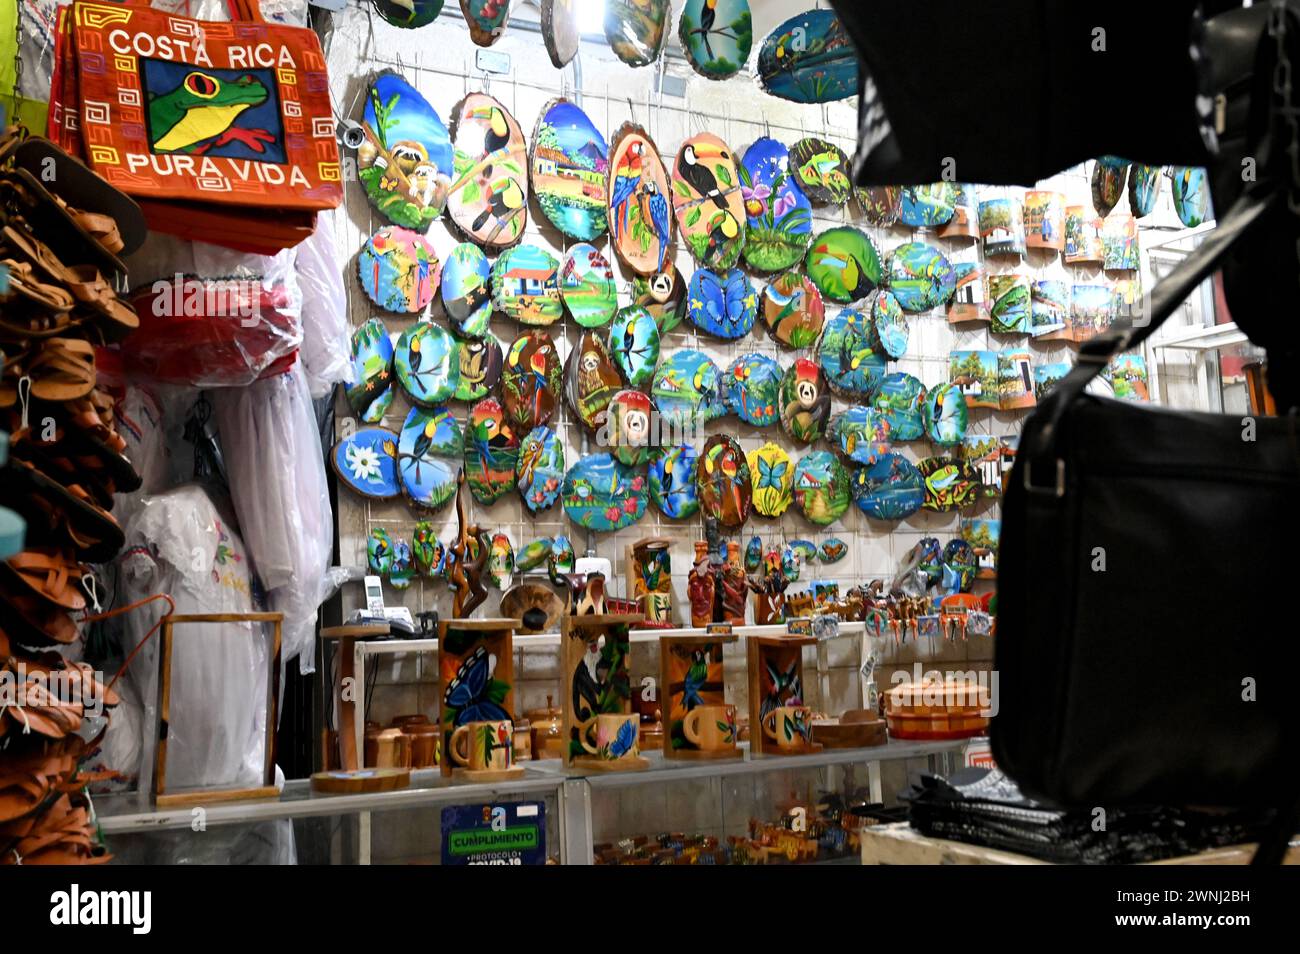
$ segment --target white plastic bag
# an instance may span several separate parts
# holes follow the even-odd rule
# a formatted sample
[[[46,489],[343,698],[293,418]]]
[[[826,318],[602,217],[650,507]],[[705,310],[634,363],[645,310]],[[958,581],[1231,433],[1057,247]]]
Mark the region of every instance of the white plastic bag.
[[[303,338],[300,351],[312,397],[318,399],[329,395],[337,383],[351,383],[354,376],[350,352],[350,329],[343,276],[346,266],[337,255],[334,239],[334,209],[317,214],[316,228],[310,237],[295,247],[297,277],[302,296],[302,318]]]

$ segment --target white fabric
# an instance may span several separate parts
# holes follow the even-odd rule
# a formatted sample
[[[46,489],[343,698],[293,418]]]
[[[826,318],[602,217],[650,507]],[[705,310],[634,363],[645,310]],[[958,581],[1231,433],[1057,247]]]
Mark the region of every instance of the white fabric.
[[[351,383],[354,374],[350,354],[350,328],[347,311],[347,300],[343,277],[346,266],[337,256],[334,239],[334,210],[318,213],[316,227],[312,235],[296,247],[296,273],[302,296],[302,318],[303,338],[300,351],[312,397],[318,399],[329,395],[337,383]]]

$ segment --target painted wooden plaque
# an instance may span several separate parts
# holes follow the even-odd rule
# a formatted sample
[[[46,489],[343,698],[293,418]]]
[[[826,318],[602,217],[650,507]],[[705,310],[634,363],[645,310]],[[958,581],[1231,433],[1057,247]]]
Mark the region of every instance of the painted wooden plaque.
[[[930,245],[920,242],[909,242],[895,248],[889,256],[887,284],[889,291],[904,311],[915,313],[927,311],[944,303],[952,296],[955,286],[955,273],[949,261],[942,252]]]
[[[485,398],[471,407],[464,434],[464,456],[466,480],[475,499],[489,505],[515,488],[519,449],[519,440],[508,420],[503,406],[495,398]]]
[[[752,328],[758,312],[758,295],[748,275],[738,268],[732,268],[721,274],[707,268],[698,268],[693,275],[687,291],[687,316],[694,325],[702,331],[726,339],[736,339],[745,336]]]
[[[770,272],[789,268],[802,261],[812,237],[812,210],[809,198],[800,187],[789,151],[782,143],[769,137],[761,137],[747,148],[738,167],[746,216],[746,235],[743,253],[746,263],[757,271]]]
[[[904,225],[914,228],[941,226],[950,222],[954,215],[958,187],[953,183],[944,181],[935,183],[903,187],[901,191],[899,221]]]
[[[736,441],[728,435],[717,434],[708,438],[700,455],[696,470],[697,484],[701,513],[706,517],[716,518],[720,526],[730,528],[741,527],[748,518],[752,502],[752,484],[750,470],[744,452]]]
[[[1093,207],[1099,216],[1104,217],[1108,215],[1119,201],[1124,192],[1128,165],[1126,161],[1110,156],[1098,159],[1094,164],[1091,179],[1091,194]]]
[[[752,499],[754,511],[764,517],[775,518],[781,516],[792,502],[792,492],[794,476],[794,464],[788,453],[779,445],[769,441],[750,452],[747,458],[752,484]]]
[[[684,55],[693,69],[705,78],[717,80],[725,79],[738,73],[746,64],[753,45],[752,17],[748,0],[686,0],[679,20],[678,37]]]
[[[1061,280],[1051,279],[1035,279],[1031,286],[1031,316],[1030,331],[1032,335],[1037,336],[1061,330],[1067,325],[1070,309],[1070,283]]]
[[[1128,193],[1131,212],[1138,218],[1151,214],[1155,207],[1159,194],[1161,182],[1163,178],[1163,167],[1136,163],[1131,164],[1128,179]]]
[[[552,101],[543,109],[531,143],[531,184],[539,206],[549,221],[562,233],[579,241],[594,241],[607,230],[607,211],[608,149],[605,139],[586,113],[573,103],[561,98]]]
[[[925,501],[925,484],[915,465],[901,454],[891,453],[882,456],[873,464],[858,470],[853,477],[852,490],[854,501],[866,516],[882,520],[901,520],[917,512]]]
[[[905,354],[909,339],[909,332],[907,316],[895,295],[887,290],[880,290],[873,299],[871,312],[874,343],[888,359],[900,360]]]
[[[397,456],[398,435],[387,429],[378,427],[362,427],[336,444],[330,456],[331,464],[340,481],[356,493],[374,499],[391,499],[401,493],[397,475]]]
[[[971,462],[961,458],[945,457],[930,457],[919,460],[916,466],[925,488],[923,509],[946,512],[967,507],[975,503],[982,496],[982,487],[978,470]]]
[[[448,503],[454,496],[463,455],[463,435],[459,425],[446,407],[429,408],[415,407],[408,414],[399,436],[397,457],[399,474],[404,492],[414,505],[430,509],[437,509]]]
[[[367,565],[370,571],[375,575],[386,577],[392,572],[394,558],[394,546],[391,534],[384,527],[373,527],[367,536]]]
[[[799,358],[786,370],[782,380],[781,393],[781,424],[786,433],[799,443],[810,444],[819,438],[825,431],[831,409],[831,395],[821,368],[814,362],[805,358]]]
[[[561,266],[558,279],[559,291],[564,305],[577,324],[587,328],[598,327],[608,323],[618,305],[614,273],[609,263],[597,248],[587,243],[579,243],[570,247]]]
[[[760,427],[776,424],[779,420],[780,392],[783,370],[775,359],[761,353],[749,353],[739,356],[729,367],[723,377],[725,394],[732,411],[745,423]]]
[[[905,372],[894,372],[884,376],[869,405],[881,412],[893,442],[919,440],[924,434],[923,406],[927,390],[918,378]]]
[[[1063,251],[1065,242],[1064,228],[1065,200],[1061,193],[1048,190],[1032,190],[1025,193],[1023,212],[1024,227],[1027,248]]]
[[[968,424],[968,406],[960,387],[947,383],[940,383],[928,390],[924,404],[924,424],[927,436],[934,444],[942,446],[955,446],[965,438]]]
[[[440,262],[432,245],[425,236],[398,226],[384,226],[367,239],[358,256],[358,276],[365,294],[380,307],[395,313],[418,314],[428,306],[438,288],[440,277]]]
[[[542,512],[554,505],[559,498],[565,473],[565,458],[563,445],[554,429],[540,424],[527,433],[520,445],[516,470],[516,488],[528,511],[534,514]]]
[[[832,419],[828,435],[830,443],[846,462],[859,465],[871,465],[882,456],[890,452],[890,430],[885,416],[875,408],[855,404],[847,408]]]
[[[979,239],[977,191],[975,185],[956,183],[954,187],[953,200],[953,215],[947,222],[939,227],[937,234],[943,239]]]
[[[873,324],[866,312],[853,308],[846,308],[826,322],[817,349],[817,362],[826,382],[834,393],[849,399],[863,399],[875,391],[887,371],[887,356],[874,341]]]
[[[982,245],[986,257],[1011,256],[1022,256],[1025,252],[1025,234],[1022,207],[1019,200],[1008,198],[994,198],[979,202],[978,212]]]
[[[494,44],[505,32],[509,19],[513,0],[460,0],[461,9],[472,40],[475,44],[485,47]]]
[[[421,320],[413,323],[400,336],[395,346],[394,366],[398,380],[408,397],[415,403],[426,407],[443,404],[454,396],[459,385],[460,365],[457,342],[449,332],[433,322]]]
[[[503,367],[503,357],[500,343],[493,335],[489,334],[481,338],[471,338],[457,339],[460,370],[459,382],[454,397],[457,401],[472,402],[485,397],[496,385],[501,378]]]
[[[1016,273],[991,274],[987,276],[990,322],[990,330],[995,333],[1008,334],[1028,334],[1030,329],[1031,295],[1028,275]]]
[[[745,240],[745,212],[738,171],[731,150],[720,138],[709,133],[701,133],[686,140],[678,151],[671,174],[672,201],[682,239],[697,262],[708,268],[729,269],[738,262]]]
[[[851,179],[847,157],[839,147],[823,139],[812,137],[805,137],[794,144],[790,151],[790,167],[799,186],[806,196],[815,204],[844,206],[851,198]]]
[[[772,95],[798,103],[813,104],[831,102],[856,95],[858,91],[858,61],[854,45],[833,11],[813,9],[790,18],[779,25],[764,39],[758,54],[757,71],[760,86]]]
[[[368,199],[383,216],[396,225],[423,233],[441,214],[446,204],[453,174],[453,156],[449,133],[436,112],[423,96],[402,77],[392,72],[382,72],[369,86],[362,118],[363,141],[357,152],[357,173]]]
[[[650,429],[652,417],[652,406],[649,398],[644,392],[628,388],[619,391],[613,396],[607,409],[606,444],[617,461],[628,466],[635,466],[645,462],[649,454]]]
[[[848,545],[841,539],[833,537],[823,541],[818,550],[818,558],[822,564],[833,564],[844,558],[848,552]]]
[[[788,271],[769,281],[762,292],[761,313],[770,335],[780,344],[793,349],[806,348],[815,343],[820,334],[824,321],[824,305],[819,291],[811,279],[797,271]]]
[[[346,386],[345,395],[354,413],[365,423],[378,423],[391,405],[394,397],[394,345],[383,322],[376,318],[370,318],[352,331],[351,347],[354,382]]]
[[[587,529],[604,532],[616,531],[632,525],[644,515],[647,503],[646,478],[620,463],[608,452],[585,456],[571,467],[565,477],[562,494],[563,509],[571,521]]]
[[[656,61],[661,53],[667,33],[667,20],[672,8],[669,0],[604,0],[604,32],[611,48],[620,60],[632,67],[646,66]]]
[[[512,543],[508,535],[503,532],[498,532],[492,536],[490,545],[487,572],[490,581],[497,589],[506,589],[515,571],[515,555]]]
[[[661,336],[658,326],[649,311],[642,307],[633,305],[619,310],[609,330],[608,349],[624,381],[632,389],[647,390],[652,382],[661,351]]]
[[[1103,247],[1103,268],[1107,270],[1133,271],[1139,268],[1140,263],[1139,256],[1137,219],[1132,215],[1115,213],[1106,218],[1103,223],[1102,241]]]
[[[487,333],[492,315],[491,267],[483,251],[473,243],[465,242],[457,245],[452,249],[442,269],[441,294],[444,308],[454,331],[464,337],[481,337]]]
[[[615,133],[610,150],[608,209],[609,230],[615,255],[631,270],[639,275],[652,276],[664,270],[673,240],[674,218],[671,206],[669,178],[655,145],[645,130],[634,124],[626,123]]]
[[[548,250],[528,242],[508,249],[499,256],[492,270],[493,305],[496,310],[526,325],[551,325],[563,316],[563,308],[558,282],[559,262]]]
[[[721,373],[712,360],[702,352],[685,349],[672,352],[657,368],[651,389],[651,396],[663,421],[671,426],[679,428],[699,426],[726,413],[727,407],[721,391]]]
[[[948,322],[952,324],[988,320],[986,290],[986,271],[982,262],[976,261],[953,262],[955,284],[953,296],[949,301],[946,312]]]
[[[414,29],[428,24],[437,18],[444,5],[444,0],[371,0],[376,12],[387,22],[395,26],[406,29]]]
[[[516,553],[516,568],[522,572],[527,572],[543,565],[551,551],[552,539],[548,537],[542,537],[531,541]]]
[[[1064,260],[1067,264],[1086,263],[1100,263],[1104,257],[1101,239],[1102,219],[1087,206],[1081,205],[1074,205],[1066,207]]]
[[[655,319],[662,335],[666,334],[678,327],[685,316],[687,283],[673,264],[669,263],[664,271],[648,276],[634,276],[633,281],[633,303],[647,309]]]
[[[898,222],[901,210],[901,197],[903,186],[876,186],[875,187],[855,188],[854,193],[857,202],[869,224],[879,227],[890,227]]]
[[[485,93],[471,93],[457,104],[452,113],[453,179],[447,200],[447,210],[454,224],[474,242],[489,248],[506,248],[517,242],[523,234],[527,223],[529,190],[527,144],[519,124],[502,103]]]
[[[804,455],[794,467],[793,496],[796,503],[809,521],[820,526],[828,525],[845,513],[851,501],[850,474],[831,451],[817,450]]]
[[[603,340],[595,331],[589,330],[582,334],[567,360],[565,375],[565,395],[569,406],[584,426],[591,430],[597,430],[604,424],[608,406],[614,394],[622,388],[622,380]]]
[[[520,335],[511,345],[506,355],[502,377],[502,389],[503,401],[510,420],[520,431],[529,430],[550,420],[556,408],[557,397],[563,384],[563,369],[555,344],[545,331],[533,330]]]
[[[577,20],[577,9],[579,0],[541,0],[541,28],[545,47],[555,68],[562,69],[576,56],[580,45],[580,32]]]
[[[862,231],[850,226],[839,226],[825,230],[814,239],[805,258],[805,270],[824,297],[842,303],[855,301],[869,294],[882,281],[882,266],[877,250],[869,237]]]
[[[651,499],[659,511],[670,518],[683,519],[693,516],[699,510],[699,500],[696,487],[697,452],[693,445],[683,444],[657,448],[651,452],[648,470],[649,491]]]

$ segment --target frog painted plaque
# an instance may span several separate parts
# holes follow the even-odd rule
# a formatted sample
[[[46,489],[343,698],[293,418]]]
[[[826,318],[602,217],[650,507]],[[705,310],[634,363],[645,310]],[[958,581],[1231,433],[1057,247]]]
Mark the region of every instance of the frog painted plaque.
[[[745,240],[745,212],[738,171],[730,148],[719,138],[709,133],[702,133],[687,139],[678,151],[671,174],[672,201],[681,236],[696,261],[707,268],[728,270],[738,262]]]
[[[604,424],[609,403],[615,393],[622,388],[622,381],[604,342],[596,332],[589,330],[583,333],[567,360],[565,375],[565,396],[570,407],[584,426],[595,431]]]
[[[649,446],[652,406],[649,397],[639,390],[624,389],[617,392],[611,400],[607,410],[606,444],[617,461],[628,466],[640,465],[649,455]]]
[[[453,180],[447,199],[447,210],[454,224],[471,239],[482,246],[499,249],[511,246],[523,236],[528,214],[528,162],[526,141],[517,121],[500,101],[484,93],[471,93],[459,102],[453,111],[451,132],[454,162]]]
[[[878,227],[890,227],[898,222],[901,210],[901,195],[903,186],[875,186],[863,188],[854,188],[854,195],[862,212],[869,224]]]
[[[608,323],[618,305],[614,273],[609,263],[595,247],[587,243],[579,243],[570,247],[564,259],[558,278],[559,292],[565,306],[576,323],[585,328],[598,327]]]
[[[509,419],[520,431],[529,430],[550,420],[556,408],[557,396],[563,384],[563,368],[554,343],[546,331],[534,330],[520,335],[511,345],[506,355],[502,379],[503,400]]]
[[[585,456],[571,467],[565,477],[562,492],[562,501],[565,514],[575,523],[588,529],[603,532],[616,531],[632,525],[644,515],[647,501],[646,478],[620,463],[608,452]]]
[[[422,235],[404,228],[387,226],[378,230],[368,239],[358,255],[358,278],[367,296],[380,307],[395,313],[418,314],[428,306],[438,288],[440,276],[440,263],[432,244]]]
[[[511,12],[512,0],[460,0],[461,10],[472,41],[476,44],[484,47],[492,45],[504,34]]]
[[[758,296],[748,275],[738,268],[731,268],[723,274],[701,267],[693,275],[687,291],[687,316],[694,325],[702,331],[726,339],[735,339],[745,336],[752,328],[758,312]]]
[[[609,330],[608,349],[624,381],[631,388],[646,390],[651,385],[660,354],[661,338],[659,328],[650,312],[644,308],[634,305],[619,310]]]
[[[942,512],[957,510],[974,504],[982,495],[982,486],[978,471],[972,463],[964,459],[949,457],[930,457],[919,460],[916,466],[924,486],[924,509]]]
[[[697,486],[701,512],[704,516],[716,518],[722,527],[733,528],[741,526],[747,520],[752,503],[752,484],[749,466],[743,451],[733,438],[721,434],[711,436],[705,444],[696,468]]]
[[[543,326],[552,324],[562,316],[563,310],[558,281],[559,261],[547,250],[534,244],[521,244],[505,251],[498,258],[492,270],[493,302],[495,309],[525,325]]]
[[[761,298],[761,313],[770,335],[780,344],[793,349],[806,348],[815,343],[820,334],[824,321],[824,305],[818,288],[807,276],[795,271],[789,271],[771,280],[764,288]]]
[[[907,316],[895,296],[889,290],[880,290],[872,302],[872,317],[873,339],[875,344],[888,359],[900,360],[905,354],[909,339]]]
[[[365,423],[378,423],[391,405],[394,395],[394,345],[383,322],[376,318],[370,318],[354,330],[351,339],[351,347],[354,382],[346,386],[345,395],[354,413]]]
[[[656,147],[646,131],[639,126],[627,122],[615,133],[610,151],[608,206],[609,229],[615,255],[632,271],[641,276],[653,276],[665,269],[672,243],[674,218],[671,208],[669,177]]]
[[[820,526],[828,525],[845,513],[851,501],[850,474],[831,451],[817,450],[803,456],[795,466],[793,484],[793,496],[796,503],[809,521]]]
[[[871,400],[870,406],[880,411],[883,416],[892,441],[910,441],[920,439],[924,433],[924,423],[923,408],[926,392],[924,385],[915,377],[905,372],[893,372],[884,377]]]
[[[782,143],[769,137],[761,137],[746,149],[738,169],[746,216],[746,235],[743,255],[747,264],[758,271],[771,272],[790,268],[802,260],[812,237],[812,212],[809,198],[800,187],[788,150]]]
[[[794,468],[793,462],[787,452],[780,446],[769,441],[749,453],[747,458],[752,484],[752,501],[754,511],[762,516],[772,518],[781,516],[792,502],[792,495]]]
[[[677,428],[702,426],[708,421],[725,414],[727,409],[721,390],[721,372],[708,356],[698,351],[685,349],[673,352],[657,368],[651,389],[651,396],[664,423]]]
[[[454,246],[443,267],[441,286],[442,301],[453,330],[462,337],[483,337],[488,331],[492,312],[491,267],[482,250],[472,243],[466,242]]]
[[[398,471],[405,494],[415,505],[429,509],[439,509],[454,497],[463,454],[463,435],[459,425],[446,407],[427,408],[415,407],[408,413],[399,436],[397,460]]]
[[[705,78],[717,80],[725,79],[738,73],[745,65],[751,52],[753,41],[752,19],[748,0],[686,0],[679,22],[678,37],[684,55],[693,69]]]
[[[541,28],[545,47],[555,69],[563,69],[577,54],[580,44],[580,32],[577,21],[577,10],[578,0],[541,0]]]
[[[943,182],[902,187],[900,199],[899,221],[910,228],[935,227],[947,224],[954,217],[957,189],[955,183]]]
[[[853,405],[831,419],[828,436],[831,444],[844,460],[852,464],[871,465],[884,455],[890,452],[890,430],[884,414],[875,408],[858,405]]]
[[[657,509],[666,516],[676,519],[684,519],[692,516],[699,510],[699,502],[696,486],[697,453],[693,445],[683,444],[656,448],[651,451],[648,475],[650,497]]]
[[[472,402],[484,398],[496,385],[502,376],[503,358],[500,342],[489,333],[486,337],[457,339],[457,350],[459,357],[460,375],[454,399],[459,401]]]
[[[926,494],[923,480],[915,465],[901,454],[891,453],[882,456],[873,464],[858,470],[853,477],[852,492],[855,503],[867,516],[882,520],[900,520],[917,512],[924,502]]]
[[[654,318],[663,336],[679,326],[685,315],[687,282],[670,262],[665,270],[650,276],[634,276],[633,281],[633,303],[647,309]]]
[[[656,61],[661,53],[667,32],[666,26],[671,7],[669,0],[604,0],[604,30],[611,49],[620,60],[632,67],[646,66]]]
[[[378,427],[363,427],[356,430],[336,444],[330,456],[331,464],[340,481],[356,493],[372,499],[391,499],[400,493],[396,462],[398,435],[386,429]]]
[[[396,73],[382,72],[369,86],[362,118],[363,141],[357,152],[357,174],[372,205],[393,224],[422,233],[441,215],[446,203],[453,173],[453,156],[449,133],[436,112],[419,92]]]
[[[942,446],[953,446],[965,439],[968,423],[968,410],[966,400],[959,386],[942,382],[929,390],[924,403],[924,423],[926,434],[933,443]]]
[[[824,231],[815,238],[805,257],[805,270],[825,298],[842,303],[849,303],[864,297],[882,282],[882,269],[879,256],[870,238],[862,231],[850,226],[839,226]]]
[[[832,392],[849,399],[862,399],[873,393],[886,373],[887,358],[874,341],[872,322],[865,312],[854,308],[846,308],[825,323],[817,348],[817,362]]]
[[[542,111],[532,142],[531,183],[539,205],[548,220],[562,233],[579,241],[594,241],[607,230],[607,211],[608,147],[601,133],[581,109],[567,100],[557,98]]]
[[[851,196],[851,179],[847,158],[842,150],[834,144],[816,137],[805,137],[794,144],[790,151],[790,167],[799,186],[808,199],[817,204],[842,206],[846,204]]]
[[[812,443],[824,433],[830,415],[831,397],[825,377],[817,364],[805,358],[799,358],[786,370],[782,380],[781,393],[781,424],[786,433],[802,445]]]
[[[398,381],[413,403],[428,407],[443,404],[454,396],[459,385],[460,365],[457,342],[448,331],[430,321],[417,321],[405,330],[396,343],[394,361]]]
[[[783,372],[778,362],[769,356],[757,353],[748,353],[737,358],[725,372],[723,380],[725,394],[732,411],[744,422],[759,427],[775,424],[779,421],[780,389]]]
[[[915,313],[927,311],[944,303],[951,297],[955,288],[955,272],[949,261],[937,248],[921,242],[909,242],[895,248],[889,257],[887,282],[890,294],[895,298],[904,311]]]
[[[540,425],[529,431],[520,444],[516,473],[516,488],[528,511],[534,514],[542,512],[554,505],[559,498],[565,473],[565,459],[563,446],[556,432],[548,426]]]
[[[757,71],[760,86],[772,95],[798,103],[814,104],[831,102],[856,95],[858,91],[858,61],[854,46],[834,11],[813,9],[791,17],[776,27],[763,41],[758,54]]]
[[[464,456],[466,480],[475,499],[484,504],[490,504],[510,492],[515,486],[520,442],[507,419],[503,406],[495,398],[485,398],[474,405],[470,411],[464,434]]]

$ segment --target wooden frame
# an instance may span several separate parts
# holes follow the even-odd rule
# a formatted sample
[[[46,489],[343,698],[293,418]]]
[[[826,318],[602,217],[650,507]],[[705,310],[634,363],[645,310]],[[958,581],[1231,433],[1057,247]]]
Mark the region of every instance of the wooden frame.
[[[666,758],[689,760],[737,759],[743,757],[738,745],[729,750],[702,750],[681,736],[677,738],[678,745],[674,748],[674,737],[677,729],[678,713],[682,716],[696,706],[686,706],[683,700],[685,693],[685,674],[691,663],[686,657],[697,649],[705,653],[704,664],[711,670],[695,692],[701,700],[697,705],[725,705],[723,644],[737,642],[737,635],[697,635],[665,636],[660,639],[660,673],[659,696],[663,725],[663,753]]]
[[[522,777],[525,766],[512,764],[511,768],[499,771],[475,771],[455,765],[450,754],[451,735],[456,727],[456,712],[448,704],[446,693],[461,667],[482,649],[495,664],[486,675],[489,692],[492,683],[504,684],[504,693],[490,703],[504,711],[505,715],[492,717],[508,719],[513,724],[515,720],[513,660],[513,637],[515,629],[523,625],[520,620],[509,618],[490,619],[448,619],[439,621],[438,679],[439,721],[441,728],[439,769],[442,776],[479,782],[500,781]]]
[[[798,698],[798,704],[806,704],[803,695],[803,670],[802,647],[816,644],[817,640],[811,636],[755,637],[746,639],[749,712],[749,729],[750,751],[752,755],[797,755],[821,751],[822,745],[811,741],[811,725],[809,737],[802,746],[781,749],[768,739],[762,729],[762,716],[774,705],[781,706]],[[781,675],[780,685],[774,686],[768,672],[775,672]]]
[[[578,739],[578,725],[592,714],[635,714],[632,706],[628,660],[630,653],[630,628],[644,618],[639,614],[562,616],[561,631],[561,651],[562,733],[564,741],[564,765],[588,771],[623,771],[643,769],[649,766],[648,760],[639,754],[611,760],[596,758],[585,753]],[[600,671],[602,662],[606,664],[604,676],[596,677],[588,663],[589,647],[596,647],[600,657],[594,669]],[[593,692],[601,701],[597,710],[586,706],[586,699]]]
[[[339,662],[338,684],[330,688],[330,703],[337,701],[338,723],[336,727],[338,763],[340,771],[357,771],[361,766],[357,743],[356,719],[357,715],[356,693],[357,689],[354,646],[357,639],[382,637],[390,634],[391,629],[389,625],[365,624],[321,628],[320,635],[321,640],[338,640],[335,654]],[[322,768],[328,770],[331,763],[331,749],[326,717],[322,730],[321,744]],[[341,689],[350,679],[353,690],[352,698],[346,698]],[[323,679],[328,679],[329,666],[326,660],[322,658]]]
[[[277,702],[279,695],[282,613],[220,613],[216,614],[183,614],[164,617],[161,629],[162,648],[159,660],[159,696],[153,790],[155,804],[160,808],[278,797],[280,792],[275,785],[275,737]],[[165,775],[171,699],[171,669],[174,641],[174,627],[179,624],[216,624],[233,622],[272,623],[272,647],[267,684],[263,785],[252,788],[207,788],[168,793]]]

